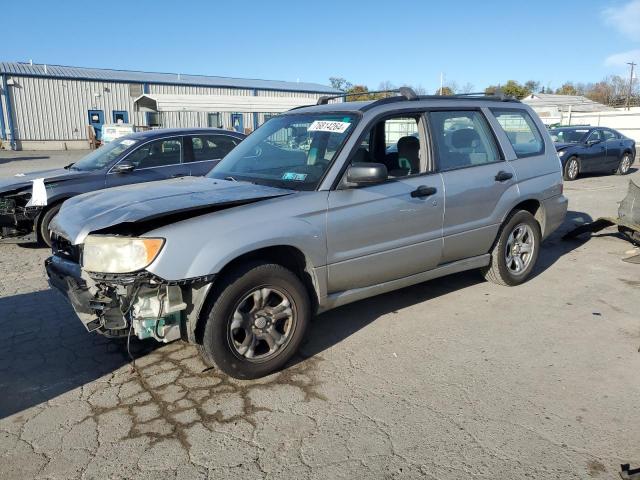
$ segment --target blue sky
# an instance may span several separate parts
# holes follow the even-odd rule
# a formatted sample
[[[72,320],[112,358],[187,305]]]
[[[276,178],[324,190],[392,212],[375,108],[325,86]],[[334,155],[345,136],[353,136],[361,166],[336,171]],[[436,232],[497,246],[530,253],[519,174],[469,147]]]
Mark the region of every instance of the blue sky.
[[[459,85],[469,82],[477,89],[513,78],[521,82],[532,78],[555,88],[565,81],[596,81],[610,74],[628,75],[625,60],[640,60],[640,0],[602,1],[575,0],[523,2],[505,1],[483,2],[461,1],[341,1],[307,2],[283,0],[230,2],[149,0],[125,2],[97,2],[26,0],[5,2],[2,9],[0,60],[109,68],[316,82],[327,84],[329,76],[340,76],[376,88],[381,81],[419,85],[433,92],[439,85],[440,72]]]

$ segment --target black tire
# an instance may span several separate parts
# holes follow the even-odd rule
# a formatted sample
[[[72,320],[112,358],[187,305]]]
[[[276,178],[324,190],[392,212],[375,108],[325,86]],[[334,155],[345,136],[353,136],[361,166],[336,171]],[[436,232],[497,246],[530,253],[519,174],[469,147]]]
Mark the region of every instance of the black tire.
[[[624,153],[616,172],[617,175],[625,175],[629,173],[630,168],[633,163],[633,158],[632,158],[630,153],[626,152],[628,153]]]
[[[482,269],[482,273],[486,280],[500,285],[511,286],[519,285],[527,280],[535,266],[538,257],[541,244],[541,235],[540,226],[531,213],[523,210],[516,210],[509,215],[503,224],[498,234],[498,238],[491,251],[491,260],[489,266]],[[531,239],[533,247],[530,257],[527,257],[525,268],[520,272],[514,273],[513,269],[507,264],[506,251],[510,236],[522,225],[528,226],[532,235]]]
[[[214,301],[204,313],[205,324],[198,349],[203,360],[207,365],[216,367],[227,375],[239,379],[251,379],[265,376],[282,368],[298,349],[304,337],[311,315],[311,305],[307,291],[300,279],[292,272],[281,265],[257,262],[250,262],[240,266],[222,278],[212,294]],[[291,328],[286,341],[272,354],[264,359],[249,359],[242,355],[235,346],[231,324],[234,314],[243,300],[252,292],[264,288],[276,289],[288,297],[292,315]]]
[[[571,181],[575,180],[578,177],[580,169],[580,164],[579,160],[576,156],[572,156],[566,161],[563,171],[563,176],[564,180]],[[576,166],[575,170],[572,166],[574,162]]]
[[[49,226],[52,219],[56,216],[60,209],[62,204],[57,204],[44,211],[41,215],[39,219],[37,230],[37,239],[39,244],[51,248],[51,240],[49,230]]]

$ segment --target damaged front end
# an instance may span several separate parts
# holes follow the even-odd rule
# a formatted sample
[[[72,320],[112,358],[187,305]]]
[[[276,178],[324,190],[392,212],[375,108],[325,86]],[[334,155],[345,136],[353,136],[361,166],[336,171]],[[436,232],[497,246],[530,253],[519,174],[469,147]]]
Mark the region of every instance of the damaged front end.
[[[72,245],[61,237],[54,237],[54,255],[44,261],[50,285],[64,294],[68,299],[82,323],[89,332],[95,332],[114,338],[132,335],[142,339],[153,338],[160,342],[166,343],[179,339],[190,340],[194,334],[189,326],[190,313],[194,311],[192,303],[193,297],[197,292],[207,290],[211,279],[196,279],[179,283],[167,282],[145,271],[128,274],[102,274],[87,272],[80,267],[81,247]]]
[[[28,189],[27,191],[22,191],[0,194],[0,238],[14,237],[25,235],[32,232],[36,219],[41,212],[42,208],[38,206],[30,206],[31,193]]]

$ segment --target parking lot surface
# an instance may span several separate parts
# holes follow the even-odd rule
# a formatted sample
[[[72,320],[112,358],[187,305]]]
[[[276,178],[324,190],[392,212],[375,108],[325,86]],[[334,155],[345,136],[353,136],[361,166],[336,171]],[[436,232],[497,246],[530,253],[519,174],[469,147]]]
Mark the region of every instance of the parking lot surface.
[[[136,369],[132,368],[124,344],[87,333],[63,298],[47,288],[42,264],[49,252],[30,243],[0,243],[0,478],[96,478],[256,479],[269,478],[585,479],[617,477],[621,462],[640,466],[640,382],[640,316],[639,312],[640,266],[621,261],[639,251],[610,228],[587,241],[561,241],[560,236],[578,222],[615,214],[631,177],[640,183],[639,171],[627,177],[593,176],[564,184],[570,211],[564,226],[545,243],[533,280],[513,289],[484,282],[476,272],[460,273],[340,308],[315,318],[300,356],[288,369],[259,381],[241,382],[204,368],[193,346],[134,342]],[[76,152],[0,152],[0,177],[38,168],[67,165],[80,155]]]

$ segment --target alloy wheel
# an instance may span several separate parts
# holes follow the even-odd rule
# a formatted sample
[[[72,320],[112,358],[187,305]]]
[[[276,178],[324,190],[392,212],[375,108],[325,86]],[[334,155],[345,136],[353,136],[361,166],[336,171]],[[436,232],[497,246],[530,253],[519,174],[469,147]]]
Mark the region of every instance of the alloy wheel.
[[[525,223],[521,223],[514,228],[508,238],[505,248],[505,257],[506,265],[510,272],[516,275],[520,275],[526,271],[529,266],[534,255],[535,243],[535,238],[531,227]]]
[[[255,289],[244,296],[239,302],[229,323],[228,332],[229,342],[236,354],[250,361],[264,361],[277,355],[288,343],[295,329],[296,323],[296,312],[291,297],[282,290],[270,286]]]

